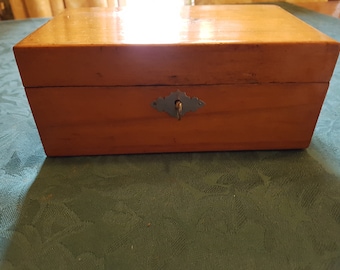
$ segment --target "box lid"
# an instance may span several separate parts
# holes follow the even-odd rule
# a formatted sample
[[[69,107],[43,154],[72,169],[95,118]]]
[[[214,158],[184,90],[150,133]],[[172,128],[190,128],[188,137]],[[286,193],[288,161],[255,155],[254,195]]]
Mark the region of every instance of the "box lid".
[[[329,82],[339,53],[339,43],[313,28],[277,6],[273,5],[215,5],[213,6],[187,6],[170,9],[160,9],[156,11],[148,7],[144,10],[128,8],[108,9],[97,8],[81,9],[71,9],[57,16],[16,45],[14,50],[20,73],[25,87],[57,86],[172,85],[187,85],[245,83],[302,82]]]

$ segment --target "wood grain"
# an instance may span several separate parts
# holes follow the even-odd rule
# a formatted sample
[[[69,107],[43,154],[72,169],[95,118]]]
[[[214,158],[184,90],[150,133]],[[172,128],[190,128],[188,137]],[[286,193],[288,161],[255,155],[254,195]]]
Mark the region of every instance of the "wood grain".
[[[106,9],[85,9],[77,12],[73,10],[62,14],[15,46],[14,50],[25,87],[90,85],[95,86],[132,85],[171,85],[279,82],[328,82],[332,74],[339,51],[339,44],[335,41],[304,23],[278,7],[267,6],[199,6],[182,8],[180,13],[164,15],[165,21],[162,21],[163,16],[157,15],[148,22],[141,22],[142,18],[131,16],[137,14],[128,9],[117,11]],[[147,14],[142,14],[145,18],[148,18]],[[322,69],[318,68],[322,62]]]
[[[150,104],[159,97],[163,97],[178,89],[174,87],[77,87],[27,88],[27,94],[46,153],[50,156],[63,156],[132,153],[167,152],[206,151],[305,148],[308,147],[328,85],[327,83],[319,83],[297,84],[259,84],[196,86],[187,86],[179,88],[191,97],[196,96],[207,104],[195,112],[189,112],[179,121],[166,113],[155,110]]]

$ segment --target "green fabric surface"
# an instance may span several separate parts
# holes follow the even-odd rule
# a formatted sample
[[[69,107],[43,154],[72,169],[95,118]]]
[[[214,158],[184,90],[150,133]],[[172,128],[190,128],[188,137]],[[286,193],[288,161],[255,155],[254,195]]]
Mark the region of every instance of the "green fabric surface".
[[[130,155],[62,158],[46,158],[24,91],[12,52],[13,45],[47,20],[32,19],[30,20],[0,22],[0,269],[328,269],[333,270],[340,269],[340,88],[340,66],[338,62],[310,147],[306,150],[288,151],[263,151]],[[319,14],[282,2],[282,7],[318,29],[340,41],[340,20]]]

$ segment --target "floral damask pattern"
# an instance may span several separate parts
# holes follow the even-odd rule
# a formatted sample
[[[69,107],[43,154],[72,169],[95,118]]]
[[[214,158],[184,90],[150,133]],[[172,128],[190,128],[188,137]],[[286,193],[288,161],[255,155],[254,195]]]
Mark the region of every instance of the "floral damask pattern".
[[[60,158],[46,158],[24,92],[12,52],[12,46],[47,20],[33,20],[0,22],[0,269],[332,269],[340,269],[340,173],[337,168],[340,161],[340,101],[338,93],[340,85],[340,66],[336,68],[326,100],[310,148],[304,151],[268,151],[137,155]],[[340,41],[340,21],[283,3],[284,8]]]

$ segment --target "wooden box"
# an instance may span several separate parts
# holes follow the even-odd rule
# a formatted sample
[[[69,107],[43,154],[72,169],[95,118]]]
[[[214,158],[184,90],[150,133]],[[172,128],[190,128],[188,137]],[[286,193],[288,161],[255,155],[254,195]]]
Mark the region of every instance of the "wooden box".
[[[154,10],[149,7],[145,9],[89,9],[69,10],[54,18],[15,46],[14,51],[21,76],[44,148],[48,156],[100,155],[105,154],[167,152],[279,149],[303,149],[309,145],[339,52],[339,44],[277,6],[265,5],[229,5],[225,6],[189,6]]]

